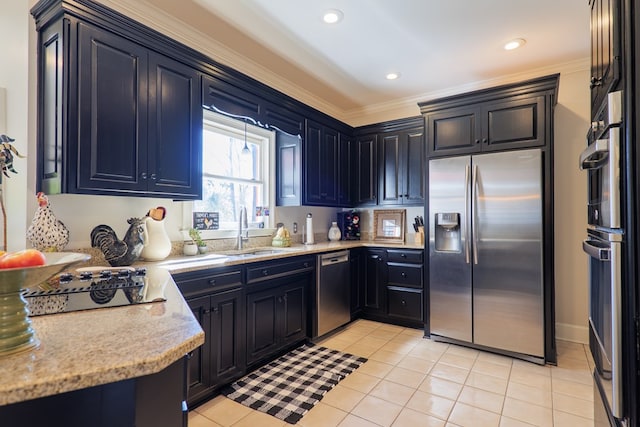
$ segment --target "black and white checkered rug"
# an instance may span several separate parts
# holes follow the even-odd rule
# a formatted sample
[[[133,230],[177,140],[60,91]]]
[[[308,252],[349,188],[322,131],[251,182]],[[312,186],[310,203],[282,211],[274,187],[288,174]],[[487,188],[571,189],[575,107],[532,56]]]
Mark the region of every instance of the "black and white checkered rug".
[[[256,410],[269,414],[290,424],[294,424],[324,397],[323,396],[343,379],[364,363],[368,359],[310,344],[305,344],[244,377],[222,390],[222,394],[235,401]]]

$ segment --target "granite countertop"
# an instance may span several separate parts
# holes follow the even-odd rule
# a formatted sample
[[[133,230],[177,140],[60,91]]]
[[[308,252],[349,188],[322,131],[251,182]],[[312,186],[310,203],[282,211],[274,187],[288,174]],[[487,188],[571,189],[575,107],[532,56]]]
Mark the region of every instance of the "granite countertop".
[[[241,251],[222,251],[193,256],[171,256],[162,261],[154,262],[140,262],[135,264],[142,266],[151,266],[164,268],[172,273],[180,273],[218,267],[246,264],[250,263],[304,255],[308,255],[360,247],[377,247],[391,249],[413,249],[424,250],[423,245],[408,243],[391,243],[372,241],[353,241],[321,242],[312,245],[294,244],[289,247],[259,247],[247,248]]]
[[[144,304],[33,317],[32,326],[41,345],[34,349],[0,358],[0,405],[4,405],[147,375],[158,372],[204,343],[204,333],[168,272],[164,269],[149,268],[147,275],[154,275],[154,280],[164,280],[166,301]]]
[[[156,373],[204,343],[204,333],[178,289],[170,274],[226,266],[245,264],[295,256],[315,254],[359,247],[372,247],[410,249],[424,249],[422,245],[368,241],[339,241],[335,242],[320,242],[313,245],[296,244],[286,248],[264,247],[248,248],[242,251],[224,251],[194,256],[173,256],[158,262],[136,262],[135,266],[146,267],[148,276],[165,283],[165,302],[161,302],[33,317],[32,326],[40,343],[38,348],[0,358],[0,406]]]

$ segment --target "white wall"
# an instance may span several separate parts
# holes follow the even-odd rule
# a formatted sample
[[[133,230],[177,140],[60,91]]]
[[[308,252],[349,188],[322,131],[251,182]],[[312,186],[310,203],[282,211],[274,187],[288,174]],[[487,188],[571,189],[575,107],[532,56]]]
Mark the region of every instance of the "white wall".
[[[588,68],[563,74],[560,81],[559,99],[555,116],[555,251],[556,283],[556,329],[558,338],[587,342],[587,259],[580,249],[586,225],[585,210],[586,201],[585,176],[577,169],[577,158],[585,143],[584,139],[589,121]],[[35,58],[35,29],[29,10],[36,0],[15,0],[4,3],[0,17],[0,27],[3,31],[0,46],[0,55],[3,59],[0,69],[0,86],[7,89],[7,133],[16,139],[16,147],[29,157],[25,160],[18,159],[15,166],[20,173],[4,180],[7,184],[6,195],[9,217],[9,249],[16,250],[25,246],[25,231],[36,207],[35,196],[35,112],[36,101]],[[58,195],[50,197],[54,213],[69,226],[73,243],[79,246],[86,245],[91,228],[100,223],[110,224],[119,234],[125,231],[127,217],[144,215],[149,208],[161,205],[168,209],[167,229],[173,240],[182,239],[178,231],[181,221],[181,205],[167,200],[97,196]],[[302,224],[307,211],[313,212],[316,232],[325,232],[337,210],[328,208],[281,208],[276,213],[276,221],[283,221],[288,228],[292,228],[292,221]],[[421,209],[413,209],[408,212],[409,223],[415,215],[422,214]]]
[[[555,163],[554,167],[555,193],[554,208],[555,248],[556,333],[558,338],[586,343],[588,339],[588,258],[582,251],[581,246],[586,234],[587,217],[586,213],[587,199],[587,175],[577,167],[580,152],[586,147],[586,135],[590,121],[589,69],[561,75],[558,100],[555,116]]]
[[[30,136],[29,117],[29,101],[30,88],[28,76],[29,72],[29,30],[30,16],[28,12],[29,5],[26,0],[3,2],[0,18],[0,27],[2,31],[0,38],[0,55],[2,62],[0,69],[0,87],[6,88],[6,124],[4,129],[0,129],[0,134],[5,134],[16,140],[13,144],[22,155],[28,155],[28,159],[15,158],[14,167],[19,174],[9,173],[10,178],[2,177],[4,198],[7,215],[7,243],[8,249],[14,251],[24,248],[24,233],[26,221],[25,208],[27,196],[27,181],[29,173],[28,162],[32,156],[32,152],[28,149]],[[0,239],[2,239],[2,228],[0,224]]]

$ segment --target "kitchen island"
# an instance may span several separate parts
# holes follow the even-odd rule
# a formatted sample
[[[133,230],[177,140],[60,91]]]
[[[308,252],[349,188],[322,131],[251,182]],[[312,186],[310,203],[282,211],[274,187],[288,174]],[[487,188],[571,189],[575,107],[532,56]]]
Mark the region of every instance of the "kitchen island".
[[[155,280],[164,281],[165,301],[114,308],[109,308],[33,317],[32,325],[40,344],[36,349],[0,358],[0,418],[3,426],[32,425],[26,417],[42,411],[54,410],[46,414],[46,425],[83,425],[77,419],[87,416],[85,425],[153,425],[150,420],[167,410],[176,416],[180,416],[186,388],[186,355],[204,343],[204,333],[166,269],[149,268],[148,274],[153,274]],[[78,413],[77,417],[62,413],[70,409]]]

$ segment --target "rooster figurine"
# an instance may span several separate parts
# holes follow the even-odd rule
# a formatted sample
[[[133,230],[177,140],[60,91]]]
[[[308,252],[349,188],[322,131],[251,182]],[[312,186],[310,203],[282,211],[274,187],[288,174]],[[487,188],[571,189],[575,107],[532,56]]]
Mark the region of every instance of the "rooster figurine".
[[[27,238],[32,243],[33,247],[41,251],[51,252],[58,251],[62,251],[69,242],[69,230],[61,221],[56,218],[50,208],[47,196],[42,192],[38,192],[36,195],[38,203],[38,207],[34,217],[27,231]]]
[[[97,225],[91,232],[91,246],[100,248],[107,262],[114,267],[130,265],[139,258],[145,243],[145,236],[146,232],[144,218],[131,218],[127,221],[130,225],[123,239],[119,240],[113,229],[107,225]]]

